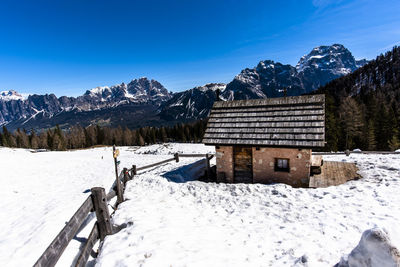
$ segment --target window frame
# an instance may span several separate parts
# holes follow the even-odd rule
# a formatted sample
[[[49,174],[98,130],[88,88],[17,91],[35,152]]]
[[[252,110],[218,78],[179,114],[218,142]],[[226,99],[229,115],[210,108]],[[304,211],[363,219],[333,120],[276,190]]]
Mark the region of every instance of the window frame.
[[[290,172],[290,160],[287,158],[275,158],[275,169],[274,167],[275,172]],[[286,161],[287,167],[285,168],[279,167],[279,161]]]

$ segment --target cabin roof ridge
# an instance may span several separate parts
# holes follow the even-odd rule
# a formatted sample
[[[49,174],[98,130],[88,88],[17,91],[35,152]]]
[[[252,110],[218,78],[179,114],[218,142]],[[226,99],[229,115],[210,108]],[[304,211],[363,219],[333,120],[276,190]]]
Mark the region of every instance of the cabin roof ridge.
[[[243,100],[223,101],[216,101],[210,113],[205,136],[202,143],[212,145],[248,145],[310,147],[320,147],[324,146],[325,134],[325,95],[321,94],[310,95],[294,96],[274,98]],[[258,134],[251,138],[247,133],[249,127],[258,129]],[[275,132],[283,132],[288,131],[292,133],[290,136],[278,135],[272,135],[266,132]]]

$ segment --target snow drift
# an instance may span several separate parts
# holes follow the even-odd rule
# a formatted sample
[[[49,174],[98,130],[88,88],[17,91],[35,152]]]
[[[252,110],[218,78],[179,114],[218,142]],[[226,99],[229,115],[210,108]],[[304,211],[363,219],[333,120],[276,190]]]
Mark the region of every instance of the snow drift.
[[[172,162],[139,172],[132,181],[128,182],[125,197],[126,201],[120,205],[113,218],[113,224],[134,223],[114,235],[107,236],[96,262],[97,266],[241,266],[334,266],[343,255],[352,251],[359,243],[361,234],[366,230],[377,227],[386,230],[393,246],[400,249],[400,154],[384,155],[355,153],[347,157],[343,155],[324,156],[324,160],[331,160],[355,162],[364,178],[335,187],[313,189],[295,188],[281,184],[268,185],[254,184],[220,184],[189,181],[196,168],[189,168],[198,158],[180,158],[180,163]],[[115,178],[112,154],[112,148],[100,148],[76,151],[31,153],[27,150],[0,148],[0,182],[3,197],[0,206],[0,266],[32,266],[87,196],[88,189],[99,185],[109,190]],[[214,148],[199,144],[164,144],[146,147],[121,147],[120,167],[143,166],[170,158],[173,153],[212,153]],[[57,266],[69,266],[84,238],[88,233],[81,232],[71,243],[71,249],[67,249]],[[170,174],[176,174],[175,179]]]
[[[386,267],[395,267],[400,266],[400,251],[392,244],[388,235],[384,230],[378,228],[374,228],[365,231],[362,235],[361,239],[358,245],[352,251],[347,257],[343,257],[340,262],[335,266],[340,267],[363,267],[367,266]]]

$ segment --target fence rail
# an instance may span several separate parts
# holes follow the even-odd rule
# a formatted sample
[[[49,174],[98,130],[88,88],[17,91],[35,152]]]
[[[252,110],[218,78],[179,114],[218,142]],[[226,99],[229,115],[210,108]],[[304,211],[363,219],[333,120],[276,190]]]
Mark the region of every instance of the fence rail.
[[[142,167],[136,168],[136,171],[138,171],[154,167],[162,164],[167,163],[171,161],[174,161],[179,162],[179,157],[180,155],[176,153],[173,158],[165,160],[155,163],[148,165]],[[130,172],[133,168],[129,170]]]
[[[116,175],[116,179],[110,191],[106,195],[104,188],[98,187],[91,188],[91,194],[83,203],[47,248],[34,265],[36,267],[47,267],[55,266],[57,262],[70,242],[85,222],[91,212],[96,212],[96,221],[83,247],[80,248],[78,258],[74,266],[85,266],[94,246],[98,240],[103,241],[106,236],[117,232],[124,227],[112,225],[107,205],[113,198],[117,197],[116,208],[120,203],[124,201],[123,197],[123,193],[126,187],[126,183],[134,178],[138,171],[150,168],[173,161],[179,162],[179,157],[206,157],[207,161],[207,171],[210,167],[209,160],[214,156],[211,154],[181,154],[175,153],[173,158],[165,160],[138,168],[134,164],[131,169],[124,168],[118,176],[118,164],[117,157],[119,153],[113,146],[113,149]]]
[[[49,266],[54,266],[57,262],[68,244],[76,234],[80,227],[83,223],[89,213],[93,208],[91,196],[89,196],[64,227],[45,251],[35,264],[34,266],[42,267]]]

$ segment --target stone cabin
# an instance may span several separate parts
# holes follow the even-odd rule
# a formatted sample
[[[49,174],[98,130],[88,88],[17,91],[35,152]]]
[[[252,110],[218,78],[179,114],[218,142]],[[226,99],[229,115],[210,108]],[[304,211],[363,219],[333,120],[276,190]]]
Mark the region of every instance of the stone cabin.
[[[210,113],[206,131],[203,140],[204,145],[216,145],[216,158],[217,182],[240,183],[283,183],[298,187],[308,187],[310,175],[312,148],[323,147],[325,143],[325,95],[306,95],[277,98],[229,101],[216,101]]]

